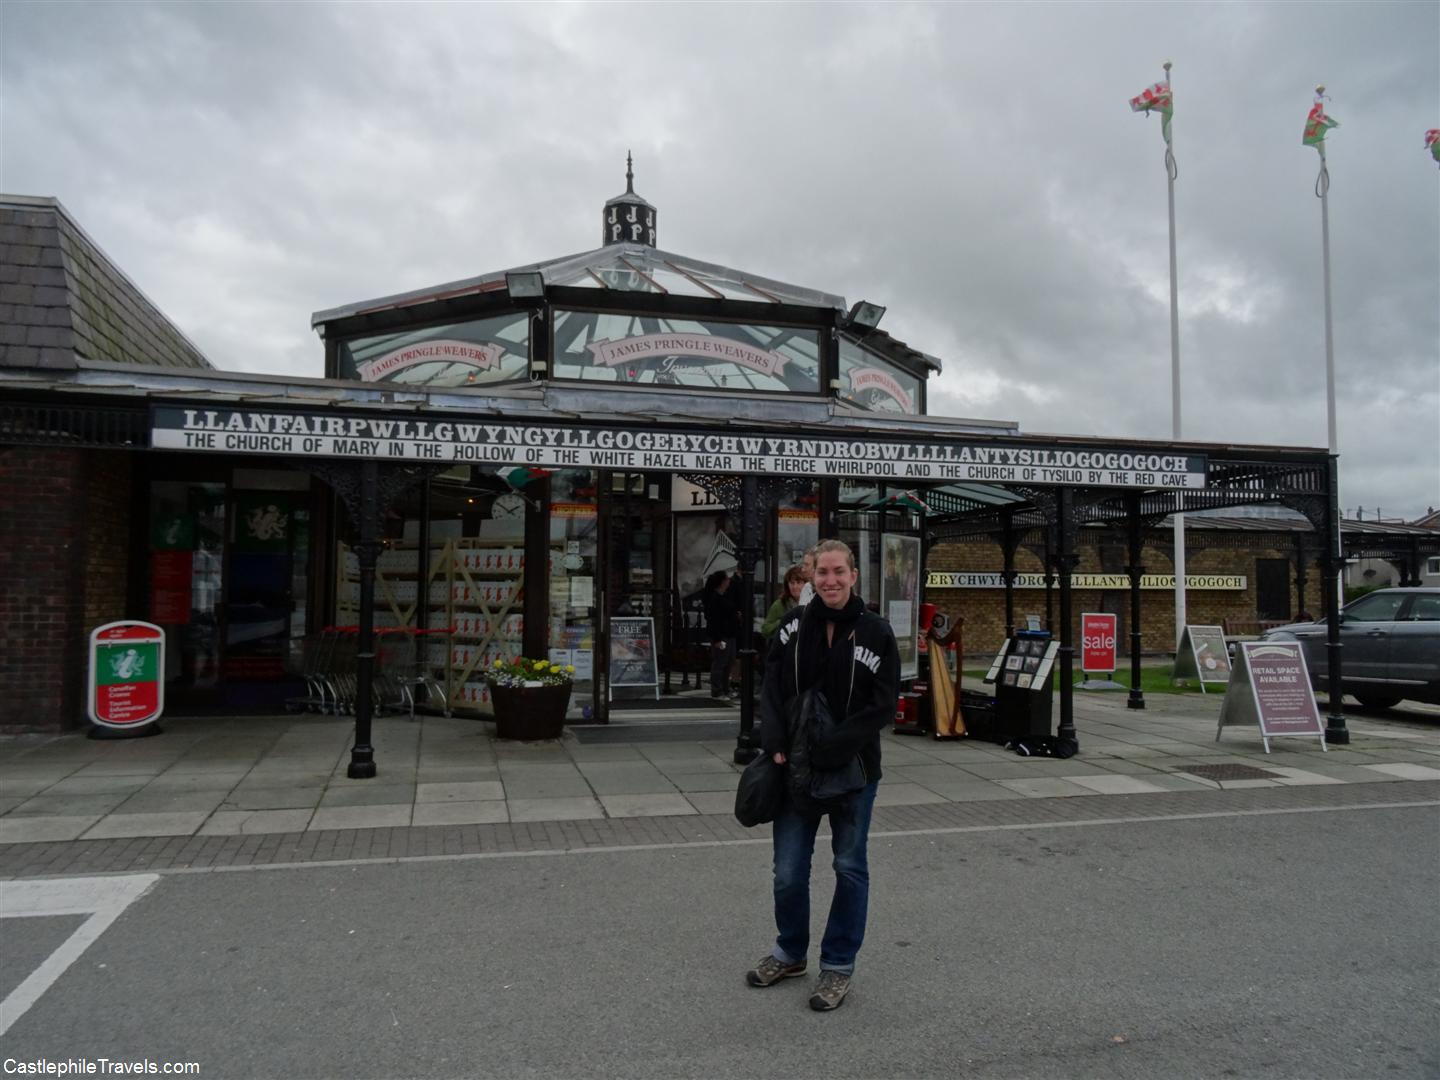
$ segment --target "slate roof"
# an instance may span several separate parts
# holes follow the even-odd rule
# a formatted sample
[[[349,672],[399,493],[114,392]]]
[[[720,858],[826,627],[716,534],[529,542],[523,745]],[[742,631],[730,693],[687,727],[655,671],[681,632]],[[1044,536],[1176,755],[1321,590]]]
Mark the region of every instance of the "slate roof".
[[[174,368],[214,368],[191,341],[144,294],[84,232],[56,198],[0,195],[0,366],[73,369],[80,359]]]

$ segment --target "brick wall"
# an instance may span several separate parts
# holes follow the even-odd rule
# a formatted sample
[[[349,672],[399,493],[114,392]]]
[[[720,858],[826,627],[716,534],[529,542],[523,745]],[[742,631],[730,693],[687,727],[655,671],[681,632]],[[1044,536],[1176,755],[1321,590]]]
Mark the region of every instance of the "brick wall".
[[[0,731],[57,731],[79,726],[85,719],[85,648],[91,627],[123,615],[128,566],[130,460],[122,453],[15,447],[0,453],[0,600]]]
[[[1205,548],[1192,550],[1187,553],[1187,576],[1209,574],[1243,575],[1247,581],[1245,590],[1187,590],[1187,621],[1192,624],[1223,624],[1225,620],[1255,621],[1258,558],[1291,558],[1290,550]],[[964,647],[968,654],[994,654],[1004,637],[1004,589],[928,589],[925,598],[948,616],[964,617]],[[1004,561],[999,545],[986,542],[936,544],[930,551],[926,571],[1000,572]],[[1174,590],[1142,590],[1142,653],[1173,652]],[[1129,590],[1114,590],[1075,589],[1072,593],[1075,638],[1078,642],[1080,613],[1092,611],[1117,613],[1121,655],[1129,654]],[[1081,548],[1077,573],[1121,574],[1128,561],[1124,544],[1108,544],[1100,548],[1090,544]],[[1016,624],[1023,627],[1026,614],[1045,615],[1045,589],[1016,588],[1014,606]],[[1141,563],[1149,574],[1172,574],[1173,568],[1168,547],[1145,546]],[[1309,566],[1304,609],[1317,617],[1322,612],[1318,569]],[[1016,553],[1016,570],[1022,573],[1043,574],[1043,552],[1021,547]],[[1298,612],[1292,562],[1289,573],[1292,613]],[[1052,595],[1053,615],[1059,617],[1058,584]]]

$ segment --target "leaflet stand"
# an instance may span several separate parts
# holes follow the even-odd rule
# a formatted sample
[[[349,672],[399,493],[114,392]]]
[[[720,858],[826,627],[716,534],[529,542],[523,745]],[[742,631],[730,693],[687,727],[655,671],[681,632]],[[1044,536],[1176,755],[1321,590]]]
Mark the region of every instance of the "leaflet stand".
[[[985,681],[994,681],[1001,733],[1008,739],[1044,738],[1052,734],[1053,666],[1058,647],[1047,630],[1017,630],[996,658]]]

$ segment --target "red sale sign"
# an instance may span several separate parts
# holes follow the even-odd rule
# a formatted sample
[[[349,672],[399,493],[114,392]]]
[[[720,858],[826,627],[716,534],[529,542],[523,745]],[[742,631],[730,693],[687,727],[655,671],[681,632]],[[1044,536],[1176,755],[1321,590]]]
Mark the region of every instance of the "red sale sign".
[[[1117,644],[1117,615],[1105,613],[1081,613],[1082,660],[1082,672],[1114,672],[1116,668]]]

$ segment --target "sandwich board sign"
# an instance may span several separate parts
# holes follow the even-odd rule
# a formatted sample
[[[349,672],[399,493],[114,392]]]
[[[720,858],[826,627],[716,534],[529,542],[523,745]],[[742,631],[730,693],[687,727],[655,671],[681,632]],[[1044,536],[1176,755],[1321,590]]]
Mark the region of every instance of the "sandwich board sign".
[[[96,628],[90,635],[88,692],[87,697],[89,716],[96,725],[103,728],[137,730],[159,718],[164,708],[164,659],[165,637],[163,629],[155,624],[128,620],[109,623]]]
[[[1222,626],[1186,625],[1177,649],[1173,680],[1197,678],[1204,693],[1208,684],[1227,684],[1231,677],[1231,665]]]
[[[659,685],[654,624],[652,617],[612,617],[609,622],[609,681],[611,689],[623,687],[654,687],[655,698],[659,698]]]
[[[1086,678],[1079,685],[1079,689],[1098,690],[1125,690],[1124,686],[1111,678],[1093,679],[1089,677],[1092,672],[1113,677],[1117,664],[1118,617],[1113,613],[1081,613],[1081,669]]]
[[[1299,642],[1241,642],[1236,667],[1230,679],[1220,713],[1216,742],[1226,726],[1258,724],[1266,753],[1270,752],[1269,739],[1281,736],[1314,736],[1319,738],[1322,750],[1326,750],[1322,722],[1317,708],[1303,651]]]

